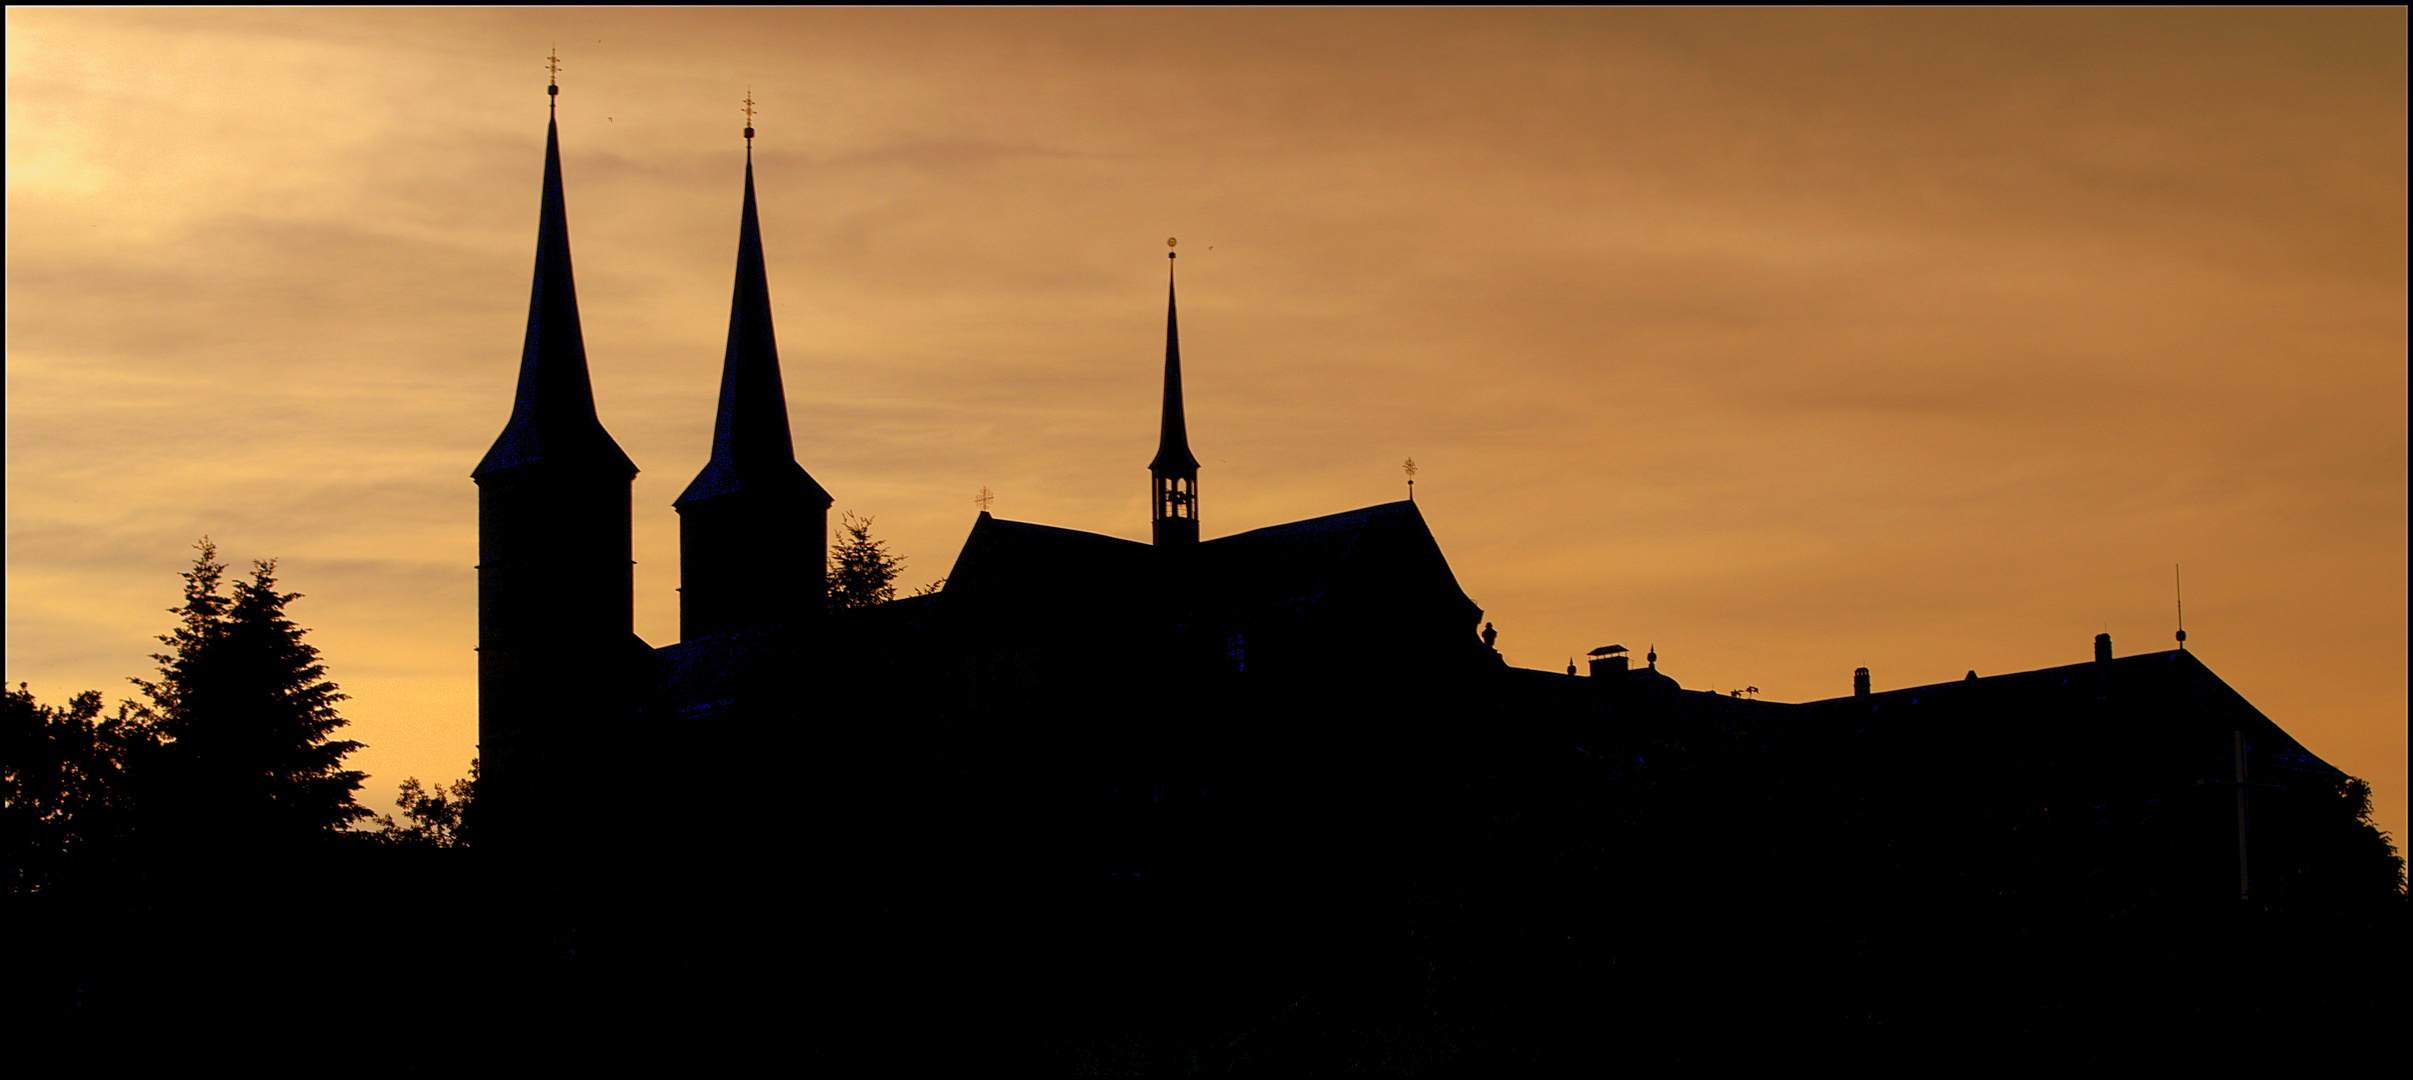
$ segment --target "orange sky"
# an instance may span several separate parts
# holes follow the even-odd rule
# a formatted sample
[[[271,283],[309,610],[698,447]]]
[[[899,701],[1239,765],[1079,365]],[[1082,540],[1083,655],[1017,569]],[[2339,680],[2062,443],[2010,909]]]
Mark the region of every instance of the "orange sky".
[[[347,702],[377,810],[404,776],[457,777],[475,748],[475,464],[507,416],[526,310],[544,135],[544,54],[559,47],[567,205],[600,415],[637,464],[638,633],[657,645],[676,640],[676,494],[705,460],[729,300],[741,179],[740,98],[753,92],[764,238],[800,461],[908,560],[908,587],[945,574],[988,486],[998,515],[1144,540],[1160,366],[1164,237],[1180,236],[1188,413],[1209,537],[1399,498],[1411,455],[1426,516],[1512,664],[1553,669],[1597,644],[1654,645],[1682,684],[1796,701],[1841,695],[1864,664],[1880,689],[2078,662],[2106,629],[2123,655],[2170,645],[2173,563],[2184,564],[2190,644],[2215,671],[2325,759],[2376,784],[2385,828],[2406,836],[2406,17],[2403,10],[256,10],[7,10],[6,673],[49,702],[148,673],[194,539],[207,532],[235,564],[273,555]]]

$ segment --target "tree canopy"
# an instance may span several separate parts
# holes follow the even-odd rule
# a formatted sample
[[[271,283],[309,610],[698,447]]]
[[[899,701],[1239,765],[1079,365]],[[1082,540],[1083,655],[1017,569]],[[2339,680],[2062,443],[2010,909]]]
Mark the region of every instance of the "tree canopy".
[[[58,880],[72,864],[109,861],[121,854],[134,826],[137,793],[130,776],[157,746],[157,734],[121,704],[114,716],[106,716],[99,691],[84,691],[62,709],[38,703],[25,683],[5,693],[4,749],[0,749],[0,820],[6,820],[8,892],[35,892]]]
[[[390,816],[380,816],[377,835],[385,842],[404,846],[450,848],[467,846],[469,836],[464,827],[469,819],[479,773],[479,761],[473,757],[467,778],[431,788],[414,776],[405,779],[399,790],[396,806],[403,811],[403,825]]]

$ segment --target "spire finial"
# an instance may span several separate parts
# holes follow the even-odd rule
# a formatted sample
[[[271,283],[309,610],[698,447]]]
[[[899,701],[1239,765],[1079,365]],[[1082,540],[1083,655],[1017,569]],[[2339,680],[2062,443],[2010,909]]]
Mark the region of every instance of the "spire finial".
[[[755,103],[751,96],[750,87],[743,102],[747,123],[743,130],[744,136],[748,143],[748,148],[750,151],[752,141],[756,134],[753,122],[755,111]]]
[[[549,78],[548,85],[549,109],[557,105],[557,99],[559,91],[558,82],[558,74],[560,69],[557,46],[548,53],[548,66]]]
[[[982,511],[987,512],[996,497],[985,484],[972,500],[981,507]]]
[[[1177,244],[1177,238],[1168,237],[1168,248],[1174,248]],[[1168,252],[1168,259],[1172,259],[1176,257],[1176,253],[1170,250]]]
[[[1406,475],[1409,501],[1413,502],[1413,487],[1415,482],[1414,477],[1418,470],[1412,456],[1403,463],[1403,470]]]
[[[2174,591],[2176,603],[2178,627],[2175,636],[2179,649],[2184,651],[2187,638],[2183,623],[2183,582],[2181,581],[2179,564],[2174,563]]]

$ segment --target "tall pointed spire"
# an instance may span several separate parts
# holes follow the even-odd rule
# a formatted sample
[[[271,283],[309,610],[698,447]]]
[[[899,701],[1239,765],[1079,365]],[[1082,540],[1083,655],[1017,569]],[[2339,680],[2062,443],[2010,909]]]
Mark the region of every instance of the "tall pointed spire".
[[[504,429],[472,474],[479,500],[479,751],[482,764],[480,841],[516,861],[548,857],[559,848],[543,839],[544,816],[574,801],[583,776],[576,749],[602,733],[623,732],[633,725],[639,689],[634,679],[650,652],[633,633],[631,493],[636,468],[598,421],[582,338],[569,249],[557,123],[549,116],[535,269],[514,405]],[[558,80],[548,83],[548,98],[558,99]]]
[[[817,558],[808,566],[798,557],[803,549],[826,551],[826,512],[833,498],[796,462],[772,320],[751,156],[753,102],[749,96],[744,192],[733,299],[710,459],[674,504],[682,516],[682,638],[689,639],[771,622],[800,619],[821,607],[823,568]]]
[[[1198,463],[1188,447],[1180,371],[1176,296],[1171,261],[1176,253],[1168,251],[1168,311],[1164,384],[1159,447],[1149,466],[1154,488],[1153,540],[1159,546],[1196,543],[1199,535],[1196,494]],[[1177,241],[1168,239],[1169,248]]]
[[[538,241],[528,319],[513,410],[505,428],[473,473],[473,477],[540,460],[563,465],[587,464],[622,469],[633,475],[637,469],[603,428],[597,416],[581,328],[571,260],[561,168],[557,121],[551,113],[559,91],[557,81],[548,84],[549,113]]]
[[[678,506],[754,484],[791,488],[826,505],[831,498],[795,460],[767,285],[767,275],[760,236],[750,145],[747,152],[737,265],[711,459],[676,502]]]

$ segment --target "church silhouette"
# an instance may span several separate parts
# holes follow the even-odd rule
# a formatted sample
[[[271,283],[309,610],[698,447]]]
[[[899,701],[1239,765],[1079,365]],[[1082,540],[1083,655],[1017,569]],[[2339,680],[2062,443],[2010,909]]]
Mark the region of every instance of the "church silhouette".
[[[1081,741],[1129,742],[1137,729],[1192,714],[1247,687],[1298,693],[1377,666],[1417,671],[1428,688],[1467,682],[1502,665],[1476,633],[1481,611],[1463,592],[1412,500],[1205,540],[1199,532],[1198,462],[1187,443],[1175,295],[1169,282],[1159,446],[1152,461],[1153,545],[980,514],[940,593],[833,615],[823,594],[831,495],[794,457],[762,251],[749,138],[734,293],[710,457],[674,504],[680,524],[680,643],[654,648],[633,635],[630,490],[636,467],[599,422],[586,366],[570,257],[557,124],[549,121],[535,283],[511,418],[472,474],[479,492],[481,834],[489,845],[535,844],[549,809],[581,797],[618,743],[658,741],[635,732],[701,728],[808,729],[828,723],[810,698],[843,699],[892,675],[885,713],[909,702],[977,726],[1016,725],[1028,709],[1100,721]],[[1136,774],[1102,779],[1108,789],[1162,786]],[[1063,734],[1035,729],[1023,736],[1044,744]],[[846,673],[807,692],[816,672]]]
[[[751,943],[805,911],[834,937],[796,951],[923,1010],[1028,994],[1114,1017],[1225,1007],[1310,986],[1369,1015],[1513,999],[1522,1011],[1467,1023],[1542,1024],[1576,1000],[1666,1019],[1683,992],[1715,993],[1703,959],[1785,973],[1766,985],[1816,999],[1804,970],[1868,964],[1876,937],[2148,907],[2206,911],[2248,896],[2265,905],[2350,892],[2342,773],[2308,751],[2183,649],[2116,658],[2101,635],[2089,660],[2055,668],[1879,692],[1862,668],[1850,696],[1794,705],[1692,689],[1611,645],[1581,675],[1505,665],[1413,500],[1211,538],[1203,535],[1170,276],[1150,544],[979,514],[940,592],[833,613],[823,583],[832,496],[795,458],[772,320],[749,141],[728,336],[709,457],[680,496],[680,642],[656,647],[632,633],[631,462],[596,416],[573,283],[557,124],[549,120],[529,320],[510,419],[479,465],[479,756],[476,837],[484,858],[630,938],[660,942],[665,921]],[[611,807],[626,827],[570,831],[560,821]]]

